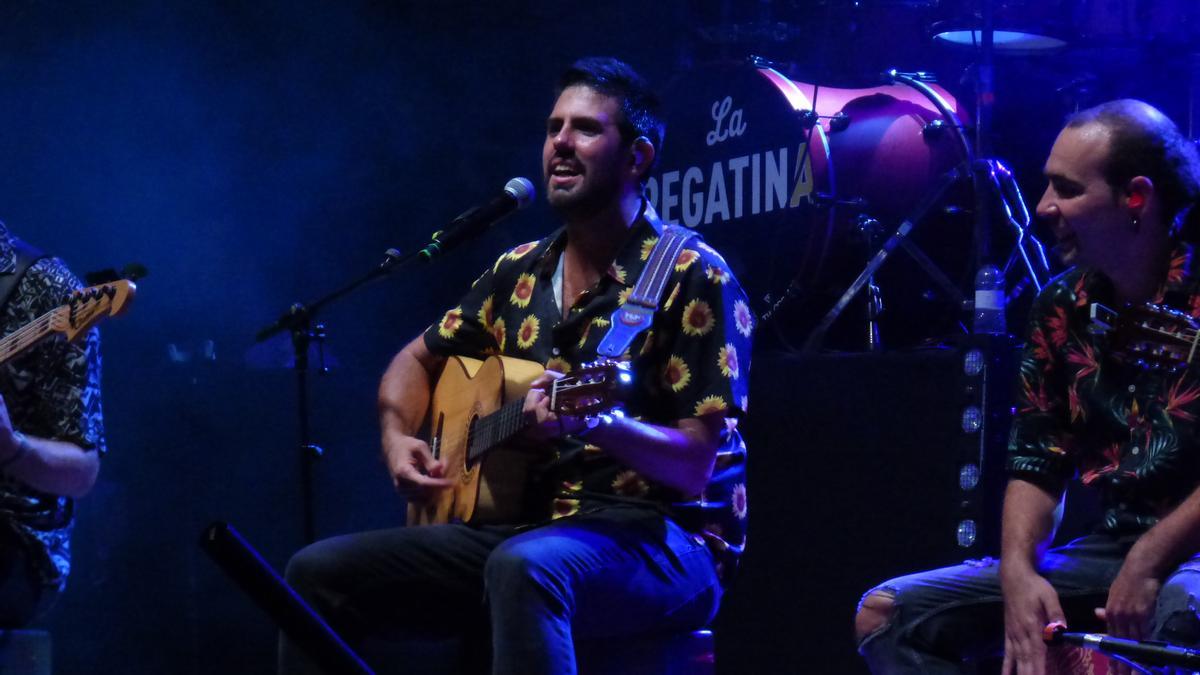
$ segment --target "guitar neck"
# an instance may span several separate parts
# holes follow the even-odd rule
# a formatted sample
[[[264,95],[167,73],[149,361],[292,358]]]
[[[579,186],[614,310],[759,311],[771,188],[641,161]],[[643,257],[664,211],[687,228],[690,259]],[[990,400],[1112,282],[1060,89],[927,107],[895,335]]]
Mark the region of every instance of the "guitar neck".
[[[577,373],[553,380],[547,392],[549,399],[549,410],[559,415],[586,415],[613,408],[613,398],[623,398],[623,390],[632,380],[625,367],[614,362],[586,367]],[[471,431],[467,454],[468,461],[472,462],[492,448],[509,440],[517,434],[533,425],[523,410],[525,400],[523,396],[505,404],[495,412],[477,419]]]
[[[62,319],[62,314],[67,308],[60,307],[46,313],[0,340],[0,364],[3,364],[23,353],[54,332],[55,319]]]
[[[504,405],[498,410],[477,420],[471,436],[470,445],[468,449],[468,461],[476,460],[490,449],[507,441],[531,425],[523,413],[524,398],[519,398]]]

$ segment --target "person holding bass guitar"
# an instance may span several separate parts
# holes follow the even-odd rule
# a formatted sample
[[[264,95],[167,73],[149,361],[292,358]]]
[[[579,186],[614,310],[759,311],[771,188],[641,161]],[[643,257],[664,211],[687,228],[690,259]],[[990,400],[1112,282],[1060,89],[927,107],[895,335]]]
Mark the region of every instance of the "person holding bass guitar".
[[[736,423],[746,410],[753,319],[743,291],[720,256],[683,228],[664,226],[641,194],[664,135],[655,97],[639,75],[615,58],[588,58],[572,64],[559,81],[557,100],[547,121],[542,163],[549,202],[566,226],[544,239],[508,250],[480,277],[458,305],[395,356],[381,381],[379,396],[384,461],[398,490],[410,500],[410,526],[321,540],[295,554],[286,578],[352,646],[383,638],[405,668],[457,673],[465,667],[452,656],[439,663],[413,657],[429,637],[491,632],[491,673],[564,675],[576,672],[574,639],[701,628],[719,607],[722,574],[732,571],[744,542],[746,511],[744,455]],[[315,672],[315,667],[286,638],[281,645],[281,672]],[[428,418],[432,439],[415,435]],[[651,319],[638,326],[636,309]]]
[[[0,460],[0,630],[23,627],[47,611],[64,589],[71,565],[70,539],[74,516],[74,501],[88,494],[96,481],[105,447],[101,403],[99,333],[90,327],[105,314],[132,297],[132,284],[124,281],[118,302],[96,289],[95,297],[72,296],[82,285],[60,260],[45,255],[15,237],[0,223],[0,336]],[[74,300],[62,301],[73,297],[88,305],[84,318]],[[63,312],[71,313],[72,322],[63,323]]]

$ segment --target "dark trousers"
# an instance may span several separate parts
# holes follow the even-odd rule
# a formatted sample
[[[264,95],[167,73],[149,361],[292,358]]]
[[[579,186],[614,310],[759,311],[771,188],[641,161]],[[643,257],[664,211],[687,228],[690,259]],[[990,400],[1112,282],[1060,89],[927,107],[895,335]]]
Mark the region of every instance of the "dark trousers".
[[[24,627],[46,612],[57,597],[57,588],[47,587],[39,582],[36,570],[28,557],[28,553],[11,532],[4,532],[0,537],[0,629],[12,629]]]
[[[891,675],[946,675],[969,672],[964,661],[1000,653],[1004,637],[1003,604],[996,560],[990,558],[892,579],[874,589],[894,593],[894,616],[882,629],[860,642],[859,649],[873,673]],[[1037,569],[1056,589],[1067,618],[1090,615],[1093,608],[1104,606],[1108,590],[1135,539],[1099,534],[1084,537],[1045,553]],[[1163,583],[1153,618],[1151,638],[1191,647],[1200,642],[1200,613],[1197,608],[1200,595],[1200,555],[1180,565]]]
[[[491,637],[491,672],[500,675],[570,675],[576,672],[573,639],[594,639],[660,630],[684,630],[702,627],[716,612],[721,592],[710,551],[698,539],[652,509],[613,507],[531,528],[477,527],[460,524],[392,529],[341,536],[318,542],[298,552],[288,565],[287,580],[356,648],[384,645],[388,663],[372,662],[382,672],[468,672],[489,662],[487,635]],[[296,645],[281,640],[280,673],[319,673]],[[471,650],[431,653],[433,645],[460,643],[465,635]]]

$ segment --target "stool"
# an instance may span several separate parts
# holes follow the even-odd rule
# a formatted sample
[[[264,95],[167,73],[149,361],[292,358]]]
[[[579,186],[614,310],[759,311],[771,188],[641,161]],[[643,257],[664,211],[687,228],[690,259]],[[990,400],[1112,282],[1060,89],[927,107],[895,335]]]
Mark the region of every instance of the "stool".
[[[642,634],[602,639],[577,641],[575,645],[578,675],[711,675],[715,672],[713,631],[706,629],[688,632]]]
[[[49,632],[40,630],[0,630],[0,673],[7,675],[52,675],[52,641]]]

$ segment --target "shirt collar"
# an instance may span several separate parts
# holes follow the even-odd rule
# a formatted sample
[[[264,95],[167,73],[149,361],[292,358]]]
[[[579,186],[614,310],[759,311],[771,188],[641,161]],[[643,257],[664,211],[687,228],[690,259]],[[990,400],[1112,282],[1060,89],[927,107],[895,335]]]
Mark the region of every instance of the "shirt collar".
[[[1162,291],[1156,295],[1160,297],[1168,292],[1183,291],[1196,279],[1196,260],[1193,246],[1181,240],[1176,239],[1172,248],[1166,277],[1163,283]]]
[[[1154,304],[1161,304],[1183,296],[1189,296],[1200,292],[1196,287],[1198,279],[1197,265],[1200,261],[1195,255],[1194,246],[1176,237],[1172,242],[1165,277],[1149,301]],[[1079,274],[1076,283],[1077,291],[1082,290],[1078,303],[1086,303],[1090,301],[1109,302],[1113,301],[1115,292],[1111,279],[1103,273],[1093,268],[1076,268],[1069,269],[1064,275],[1074,270]]]
[[[628,287],[635,285],[647,261],[651,248],[661,234],[663,225],[654,209],[647,201],[643,199],[641,210],[629,229],[626,241],[618,251],[606,275],[614,281]],[[560,254],[566,244],[567,237],[565,227],[561,227],[548,237],[548,242],[540,254],[537,267],[541,274],[553,274]]]

